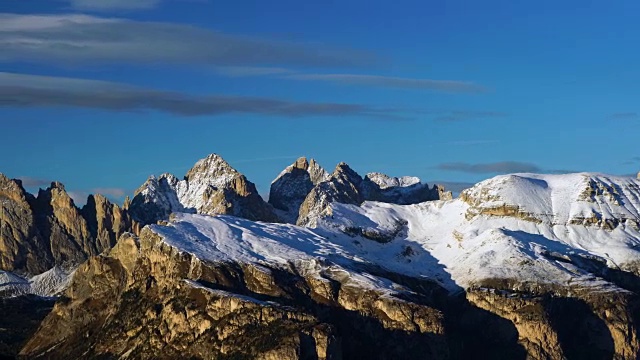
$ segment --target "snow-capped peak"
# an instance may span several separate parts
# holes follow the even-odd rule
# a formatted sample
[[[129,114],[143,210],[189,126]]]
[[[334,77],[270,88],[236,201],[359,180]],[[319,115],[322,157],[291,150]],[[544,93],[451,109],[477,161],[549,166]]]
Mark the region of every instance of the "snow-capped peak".
[[[229,165],[223,158],[216,154],[212,154],[198,161],[187,173],[183,180],[179,180],[171,174],[164,174],[158,178],[152,176],[137,192],[130,206],[130,212],[134,218],[144,224],[154,223],[158,220],[166,220],[172,212],[179,212],[209,214],[230,214],[256,220],[274,221],[278,220],[274,213],[258,194],[254,184],[250,182],[240,173]]]

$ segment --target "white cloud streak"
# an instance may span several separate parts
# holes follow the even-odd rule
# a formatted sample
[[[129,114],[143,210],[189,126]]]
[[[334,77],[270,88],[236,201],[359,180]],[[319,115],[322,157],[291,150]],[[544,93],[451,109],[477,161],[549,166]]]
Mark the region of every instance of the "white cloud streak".
[[[359,116],[383,119],[402,119],[391,109],[381,109],[357,104],[297,102],[270,98],[210,95],[205,96],[137,87],[126,84],[104,81],[57,77],[41,76],[0,72],[0,107],[69,107],[88,108],[117,111],[154,110],[184,116],[192,116],[234,114],[255,114],[285,117],[330,116]]]
[[[361,66],[375,63],[378,59],[370,54],[350,49],[334,49],[321,46],[308,46],[303,44],[230,34],[184,24],[160,22],[153,22],[75,14],[48,15],[27,15],[2,13],[0,19],[0,61],[6,62],[25,61],[39,63],[73,65],[91,65],[107,63],[170,64],[228,66],[295,66],[320,68]],[[135,5],[137,0],[128,2]]]

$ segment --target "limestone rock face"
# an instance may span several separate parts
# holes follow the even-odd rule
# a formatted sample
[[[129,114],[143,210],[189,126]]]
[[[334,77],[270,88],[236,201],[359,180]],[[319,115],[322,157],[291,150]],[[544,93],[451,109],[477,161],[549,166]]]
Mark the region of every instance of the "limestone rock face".
[[[109,252],[93,258],[80,267],[66,293],[22,350],[21,356],[31,359],[64,357],[94,359],[107,357],[144,359],[157,358],[185,358],[332,359],[373,358],[392,359],[407,356],[447,359],[449,350],[444,337],[445,326],[442,312],[426,304],[435,301],[435,297],[412,303],[377,291],[344,284],[337,280],[310,278],[280,269],[241,263],[205,263],[192,255],[177,251],[146,227],[138,238],[124,235]]]
[[[22,349],[20,356],[26,359],[82,358],[87,359],[116,358],[154,359],[159,358],[324,359],[388,359],[411,358],[448,359],[637,359],[639,352],[640,299],[637,294],[637,280],[619,283],[629,287],[628,291],[604,292],[577,287],[550,288],[538,287],[538,292],[518,292],[499,282],[481,284],[460,294],[448,294],[434,282],[376,268],[362,268],[362,279],[377,279],[385,283],[393,283],[397,293],[366,285],[357,274],[345,271],[325,260],[312,264],[290,263],[291,268],[262,263],[226,261],[208,262],[169,244],[153,230],[164,226],[146,227],[138,237],[125,233],[112,249],[90,259],[80,267],[65,294]],[[319,273],[298,271],[321,266]]]
[[[115,244],[117,240],[123,233],[131,231],[132,227],[132,222],[127,212],[116,204],[112,204],[107,198],[99,194],[89,196],[86,205],[82,208],[81,212],[87,224],[91,237],[95,240],[97,251],[101,251],[112,248]]]
[[[89,256],[98,255],[98,248],[90,235],[87,223],[61,183],[53,182],[49,188],[39,191],[35,204],[36,221],[44,237],[49,240],[52,254],[56,264],[78,264],[84,261]]]
[[[366,175],[364,179],[345,163],[340,163],[329,177],[312,188],[301,205],[296,223],[300,225],[314,227],[320,217],[331,215],[331,203],[336,202],[346,204],[360,205],[363,201],[375,201],[405,205],[435,200],[448,200],[452,198],[451,192],[446,192],[442,186],[436,185],[430,189],[427,184],[422,184],[418,177],[392,177],[379,173],[371,173]]]
[[[427,184],[421,183],[420,179],[416,177],[409,177],[407,176],[398,178],[379,173],[368,173],[365,177],[362,187],[365,194],[366,200],[378,201],[383,202],[404,205],[412,204],[435,200],[451,200],[451,194],[444,191],[444,187],[440,185],[435,185],[430,189]]]
[[[36,224],[36,216],[32,207],[36,199],[24,190],[19,180],[12,180],[0,173],[0,200],[2,223],[0,235],[0,269],[11,271],[22,271],[33,274],[41,273],[52,267],[54,262],[50,249],[49,243],[41,234]]]
[[[269,203],[276,209],[281,211],[286,221],[291,223],[295,223],[298,216],[300,206],[304,201],[309,192],[319,183],[328,179],[330,175],[313,159],[308,160],[302,156],[294,163],[283,170],[271,184],[269,199]]]
[[[127,213],[100,195],[91,196],[85,207],[81,210],[77,208],[61,183],[55,182],[47,189],[40,189],[37,198],[26,192],[18,180],[10,180],[0,173],[0,200],[4,209],[2,234],[0,241],[0,270],[13,271],[27,275],[36,275],[44,272],[56,265],[66,266],[78,265],[89,257],[94,256],[113,245],[118,236],[126,231],[130,231],[131,222]]]
[[[517,342],[531,359],[635,359],[640,353],[640,342],[638,338],[638,311],[640,303],[637,295],[625,292],[615,293],[576,293],[570,297],[557,296],[549,293],[537,296],[511,297],[497,292],[479,291],[475,290],[467,293],[466,297],[473,305],[497,315],[513,323],[517,336]]]
[[[219,214],[236,216],[254,220],[275,222],[279,220],[272,208],[259,195],[254,184],[247,180],[245,176],[239,173],[218,155],[212,154],[196,163],[188,172],[183,180],[179,180],[171,174],[163,174],[159,178],[151,177],[137,191],[129,207],[133,218],[143,225],[155,223],[160,220],[166,220],[172,212],[182,212],[214,215]]]
[[[331,214],[330,204],[335,202],[358,205],[362,203],[365,199],[364,195],[361,191],[361,186],[363,182],[362,177],[353,170],[345,163],[339,163],[328,180],[322,182],[316,185],[306,197],[300,208],[297,224],[304,226],[315,226],[316,220],[322,216],[327,216]]]

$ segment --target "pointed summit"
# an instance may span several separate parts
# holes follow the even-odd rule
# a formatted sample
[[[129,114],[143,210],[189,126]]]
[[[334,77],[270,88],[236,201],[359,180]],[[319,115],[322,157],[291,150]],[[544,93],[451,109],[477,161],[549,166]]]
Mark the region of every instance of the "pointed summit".
[[[319,183],[329,178],[329,174],[313,159],[307,160],[307,157],[300,157],[291,165],[284,169],[272,183],[269,196],[269,203],[275,208],[279,210],[281,217],[288,222],[295,223],[297,218],[300,206],[313,187]]]
[[[297,222],[298,225],[315,227],[317,220],[321,217],[331,213],[331,203],[336,202],[348,204],[360,205],[365,199],[359,188],[363,180],[361,176],[352,169],[346,163],[342,162],[336,166],[334,171],[327,180],[319,183],[311,190],[300,207]]]
[[[273,210],[259,195],[254,184],[247,180],[246,177],[230,166],[223,158],[216,154],[212,154],[200,160],[188,171],[183,180],[179,180],[171,174],[163,174],[159,178],[151,177],[136,192],[130,206],[132,217],[144,225],[167,219],[172,212],[182,212],[215,215],[232,215],[252,220],[276,222],[278,219]]]
[[[219,182],[222,184],[227,180],[239,173],[227,162],[220,156],[214,153],[196,162],[196,163],[187,173],[185,177],[189,182],[198,181],[203,178],[207,178],[211,182]]]
[[[0,270],[13,271],[29,275],[37,275],[49,270],[54,266],[74,266],[112,246],[119,235],[126,231],[130,231],[130,224],[127,213],[101,196],[89,196],[89,202],[81,211],[74,203],[61,182],[54,182],[46,189],[40,189],[37,198],[25,191],[19,180],[11,180],[0,173],[0,206],[2,206],[2,231],[0,238]],[[105,209],[106,215],[98,207]]]

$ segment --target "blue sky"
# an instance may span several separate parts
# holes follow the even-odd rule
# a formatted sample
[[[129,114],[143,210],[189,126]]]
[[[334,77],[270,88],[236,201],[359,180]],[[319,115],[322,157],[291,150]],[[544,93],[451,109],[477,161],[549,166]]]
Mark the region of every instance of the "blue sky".
[[[294,1],[132,0],[4,0],[0,4],[0,171],[34,188],[59,179],[79,197],[98,190],[118,200],[142,184],[149,175],[171,172],[181,177],[194,162],[210,153],[218,153],[256,184],[264,196],[272,179],[298,156],[314,157],[329,170],[342,160],[362,174],[373,171],[421,177],[425,182],[472,183],[500,173],[525,171],[540,172],[593,171],[624,175],[640,171],[640,152],[637,145],[640,128],[640,49],[636,44],[640,34],[638,1],[596,2],[574,1],[398,1],[393,3],[373,1],[309,2]]]

